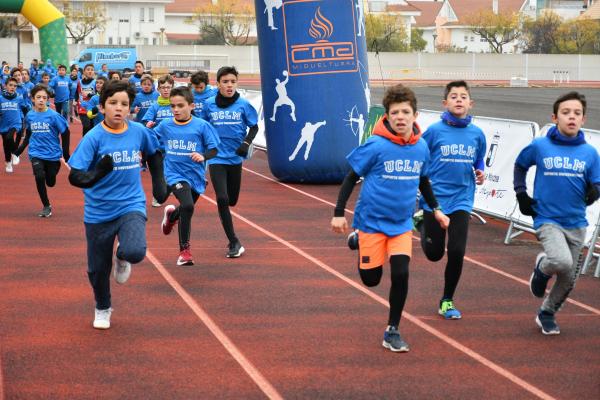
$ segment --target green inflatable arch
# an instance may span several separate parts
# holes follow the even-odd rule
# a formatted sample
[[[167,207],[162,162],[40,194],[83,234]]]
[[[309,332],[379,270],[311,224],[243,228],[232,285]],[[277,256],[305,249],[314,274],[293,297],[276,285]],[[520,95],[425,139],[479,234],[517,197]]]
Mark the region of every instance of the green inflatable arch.
[[[20,13],[39,29],[39,35],[41,54],[41,60],[53,59],[53,65],[63,64],[68,65],[68,50],[67,45],[64,15],[53,5],[47,0],[3,0],[0,4],[0,12],[13,13]]]

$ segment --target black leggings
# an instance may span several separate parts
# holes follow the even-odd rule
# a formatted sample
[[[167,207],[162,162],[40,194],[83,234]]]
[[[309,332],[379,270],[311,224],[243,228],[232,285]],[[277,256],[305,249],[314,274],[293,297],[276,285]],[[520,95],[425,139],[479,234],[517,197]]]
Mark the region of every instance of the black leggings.
[[[3,148],[4,152],[5,162],[10,162],[12,159],[12,152],[16,150],[15,141],[15,133],[18,131],[14,128],[6,132],[2,132]]]
[[[444,291],[442,299],[452,299],[456,289],[462,272],[463,260],[465,255],[468,232],[470,213],[463,211],[457,211],[448,215],[450,219],[450,224],[448,228],[448,257],[445,272],[445,282]],[[438,261],[444,256],[445,248],[446,230],[442,229],[431,212],[424,211],[424,221],[421,232],[421,246],[427,258],[432,261]]]
[[[388,325],[398,327],[407,296],[408,289],[409,267],[410,257],[406,255],[394,255],[390,257],[391,281],[391,285],[389,295],[389,302],[390,308],[389,312]],[[381,279],[383,270],[383,266],[379,266],[371,269],[359,269],[360,276],[362,281],[366,286],[371,287],[378,285]]]
[[[84,114],[80,114],[79,117],[82,124],[82,136],[86,136],[84,135],[93,128],[93,121]]]
[[[61,165],[60,161],[53,161],[36,158],[32,158],[31,162],[37,190],[41,201],[44,207],[50,206],[50,203],[47,194],[46,184],[49,187],[54,187],[56,183],[56,177],[60,169]]]
[[[210,178],[215,192],[219,215],[222,224],[226,235],[230,243],[234,243],[238,240],[235,234],[233,223],[229,207],[235,206],[238,201],[241,186],[242,168],[242,163],[233,165],[219,164],[211,164],[209,167]]]
[[[191,221],[194,211],[194,206],[200,195],[192,189],[187,182],[179,182],[169,188],[178,200],[180,204],[171,214],[169,219],[171,223],[179,220],[179,225],[178,227],[180,251],[189,246],[191,231]]]

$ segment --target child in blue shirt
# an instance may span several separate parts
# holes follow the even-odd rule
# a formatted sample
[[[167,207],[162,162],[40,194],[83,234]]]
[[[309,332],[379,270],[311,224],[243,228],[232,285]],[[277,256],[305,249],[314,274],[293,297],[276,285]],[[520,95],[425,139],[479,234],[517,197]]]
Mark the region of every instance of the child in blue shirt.
[[[146,217],[145,196],[141,182],[140,165],[140,155],[142,151],[149,155],[148,162],[151,171],[154,195],[164,200],[166,196],[164,178],[162,170],[162,155],[158,150],[158,143],[154,134],[142,125],[126,119],[136,92],[128,83],[120,81],[110,81],[103,89],[100,101],[105,118],[103,122],[91,129],[78,145],[69,161],[70,169],[69,180],[71,184],[84,189],[84,221],[88,250],[88,277],[94,292],[96,303],[93,327],[97,329],[110,329],[111,306],[110,275],[114,263],[114,274],[116,282],[121,284],[127,281],[131,272],[131,263],[139,263],[144,259],[146,251]],[[113,246],[117,236],[119,241],[113,258]]]
[[[12,154],[18,145],[22,133],[23,123],[22,125],[23,115],[22,109],[26,108],[24,99],[16,93],[18,82],[16,78],[9,77],[5,85],[5,89],[0,96],[0,135],[2,136],[5,161],[5,170],[8,174],[13,172],[13,163],[18,164],[18,157]]]
[[[69,120],[72,124],[73,120],[73,116],[77,114],[76,106],[77,98],[77,92],[79,85],[79,73],[77,65],[73,64],[70,68],[70,73],[69,78],[70,82],[69,101]]]
[[[448,229],[447,260],[444,277],[445,281],[443,294],[439,304],[438,314],[449,320],[460,319],[463,315],[455,308],[453,298],[461,275],[467,240],[469,220],[474,201],[475,185],[481,185],[484,181],[484,159],[486,148],[486,140],[484,134],[480,128],[471,123],[469,112],[473,105],[468,84],[464,81],[453,81],[446,85],[443,103],[446,110],[442,115],[440,121],[432,125],[424,132],[423,137],[428,146],[431,156],[429,174],[435,194],[443,211],[450,219],[450,224]],[[432,261],[438,261],[443,257],[446,249],[446,230],[440,228],[427,204],[421,201],[423,212],[423,220],[420,227],[421,235],[421,246],[427,258]]]
[[[49,82],[49,87],[54,93],[54,100],[55,110],[66,119],[69,115],[69,101],[71,92],[72,82],[70,78],[66,74],[67,70],[66,66],[61,64],[58,67],[56,76]]]
[[[100,112],[98,106],[100,102],[100,98],[103,86],[106,84],[107,80],[105,77],[101,76],[96,78],[96,94],[92,97],[88,103],[89,108],[86,115],[90,120],[93,126],[97,125],[104,119],[104,115]]]
[[[258,118],[257,113],[253,106],[236,91],[238,80],[238,73],[235,67],[225,66],[217,70],[218,93],[206,101],[202,111],[202,117],[210,122],[215,128],[220,138],[217,156],[208,161],[211,181],[215,191],[218,209],[222,225],[229,241],[227,257],[232,258],[240,257],[245,250],[235,233],[229,208],[236,205],[238,200],[241,186],[242,162],[248,155],[248,150],[258,131],[257,122]]]
[[[68,163],[70,153],[69,149],[70,135],[67,120],[55,111],[47,107],[49,92],[45,86],[37,85],[31,91],[34,107],[27,115],[25,120],[26,134],[24,141],[14,153],[18,156],[29,146],[28,154],[32,165],[36,186],[43,208],[37,216],[47,218],[52,215],[52,207],[48,197],[46,186],[54,187],[56,183],[56,178],[61,166],[61,157]]]
[[[93,64],[87,64],[84,68],[83,75],[79,83],[77,91],[77,104],[78,102],[77,110],[82,126],[82,135],[85,136],[88,131],[93,127],[93,123],[87,116],[87,112],[90,108],[89,102],[96,93],[95,73]]]
[[[134,73],[129,77],[128,82],[134,86],[136,90],[136,94],[137,93],[141,92],[142,88],[141,87],[141,80],[144,74],[144,65],[142,61],[138,60],[137,60],[134,65]]]
[[[142,123],[144,123],[146,127],[153,129],[164,120],[171,119],[173,115],[170,104],[169,96],[174,84],[173,78],[169,75],[165,75],[158,79],[158,90],[160,95],[154,103],[150,105],[147,111],[142,118]]]
[[[174,118],[163,121],[155,130],[165,145],[164,172],[169,191],[173,193],[179,202],[179,208],[169,204],[165,207],[162,225],[162,230],[165,235],[169,235],[175,224],[179,221],[179,255],[176,265],[194,265],[190,247],[191,220],[194,210],[194,206],[200,195],[204,193],[206,184],[205,173],[206,160],[210,159],[216,155],[219,142],[218,136],[212,125],[202,119],[191,116],[194,109],[193,97],[189,87],[179,87],[171,90],[170,97]]]
[[[378,285],[381,280],[386,254],[389,258],[392,282],[389,295],[390,311],[382,345],[394,352],[409,352],[409,346],[402,338],[398,329],[408,290],[409,263],[412,253],[412,216],[418,188],[433,211],[433,217],[442,230],[447,228],[449,220],[440,210],[427,176],[430,155],[427,145],[421,138],[421,132],[416,122],[417,114],[417,100],[412,90],[397,84],[386,91],[383,101],[385,113],[373,130],[373,136],[346,156],[351,168],[341,187],[331,224],[333,232],[344,233],[348,227],[344,214],[347,201],[361,175],[364,179],[355,210],[353,228],[358,229],[359,271],[361,279],[366,286],[372,287]]]
[[[141,80],[141,86],[142,90],[136,94],[136,96],[132,106],[132,110],[135,115],[135,121],[142,122],[143,118],[148,110],[152,104],[156,103],[159,96],[158,92],[154,88],[154,83],[153,78],[149,75],[144,75]]]
[[[195,108],[194,113],[195,116],[201,116],[204,103],[207,99],[216,95],[218,90],[209,85],[209,77],[207,72],[203,71],[198,71],[192,75],[190,80],[193,91]]]
[[[580,263],[588,223],[586,219],[586,207],[591,205],[598,199],[600,190],[600,160],[597,149],[586,142],[581,128],[584,124],[587,104],[585,97],[577,92],[570,92],[559,97],[553,105],[552,121],[556,124],[550,129],[545,137],[534,139],[531,144],[524,148],[517,157],[514,168],[514,186],[520,210],[523,214],[532,216],[537,236],[545,250],[537,256],[534,269],[530,279],[530,289],[533,295],[540,298],[544,297],[547,284],[552,275],[556,275],[556,280],[538,312],[536,322],[544,335],[556,335],[560,333],[560,329],[555,319],[555,313],[559,311],[572,290],[579,275]],[[533,199],[527,194],[526,177],[528,169],[532,166],[536,166],[533,194]]]

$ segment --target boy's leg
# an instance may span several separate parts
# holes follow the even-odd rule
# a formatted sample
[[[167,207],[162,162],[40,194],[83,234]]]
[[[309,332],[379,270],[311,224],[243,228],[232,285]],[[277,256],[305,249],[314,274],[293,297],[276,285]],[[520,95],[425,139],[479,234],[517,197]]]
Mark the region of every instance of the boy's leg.
[[[546,257],[540,261],[539,267],[542,272],[547,275],[556,275],[556,280],[548,295],[542,305],[541,310],[553,314],[561,308],[574,286],[580,271],[579,259],[585,238],[585,228],[568,230],[564,229],[552,224],[545,224],[540,227],[537,233],[539,239],[542,243]]]
[[[60,170],[61,166],[61,161],[44,161],[45,177],[46,185],[49,187],[54,187],[56,183],[56,177]]]
[[[439,223],[435,219],[433,213],[424,210],[423,215],[423,222],[421,230],[421,247],[426,257],[431,261],[439,261],[444,256],[445,248],[446,231],[440,227]]]
[[[85,223],[86,236],[87,242],[88,270],[88,278],[93,289],[96,303],[96,309],[101,310],[105,310],[111,308],[110,279],[110,275],[112,263],[113,247],[118,228],[116,221],[111,221],[105,223],[93,224]]]
[[[46,182],[46,173],[45,162],[38,158],[32,158],[31,161],[32,168],[37,190],[41,201],[44,207],[49,207],[50,203],[47,195]]]
[[[241,187],[242,169],[242,164],[238,164],[234,165],[227,165],[227,191],[229,199],[229,206],[232,207],[236,205],[238,201]]]
[[[377,286],[381,280],[386,251],[387,236],[378,232],[374,234],[358,231],[359,248],[358,255],[359,274],[362,281],[365,286],[372,287]]]
[[[193,215],[195,202],[193,196],[193,192],[188,183],[186,182],[180,182],[173,186],[173,194],[178,200],[180,204],[172,214],[171,213],[171,218],[179,218],[179,237],[180,251],[189,246],[191,227],[191,220]]]
[[[230,243],[234,243],[238,240],[235,234],[231,214],[229,208],[230,200],[229,200],[227,180],[227,172],[226,165],[218,164],[212,164],[209,168],[210,178],[215,192],[220,219],[226,235]]]
[[[452,299],[459,281],[462,271],[463,262],[466,248],[469,224],[470,214],[465,211],[458,211],[449,215],[450,219],[450,224],[448,228],[448,236],[447,263],[445,271],[445,282],[443,299]]]
[[[141,212],[130,212],[117,219],[117,228],[119,244],[116,253],[117,260],[122,260],[134,264],[139,263],[145,258],[147,246],[146,241],[146,218]]]
[[[12,153],[14,145],[13,136],[12,131],[10,132],[2,132],[3,148],[5,161],[6,163],[11,162],[12,158]]]
[[[92,124],[92,120],[91,120],[84,114],[80,114],[79,117],[82,124],[82,136],[86,136],[84,135],[93,127]]]

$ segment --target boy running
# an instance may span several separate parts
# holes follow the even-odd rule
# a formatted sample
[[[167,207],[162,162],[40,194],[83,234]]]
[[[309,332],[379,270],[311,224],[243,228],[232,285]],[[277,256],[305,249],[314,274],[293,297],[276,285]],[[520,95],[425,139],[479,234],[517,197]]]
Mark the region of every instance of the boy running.
[[[16,93],[18,82],[16,78],[9,77],[5,85],[5,89],[0,96],[0,135],[2,136],[5,161],[5,170],[8,174],[13,172],[13,163],[18,165],[18,157],[12,154],[18,145],[21,137],[23,125],[23,114],[22,109],[27,108],[24,99]]]
[[[100,100],[101,109],[106,119],[94,128],[82,139],[69,161],[71,168],[69,178],[70,184],[84,189],[84,224],[86,229],[89,280],[93,289],[96,303],[93,327],[97,329],[110,329],[111,306],[110,275],[114,263],[114,275],[117,283],[125,283],[130,276],[132,263],[139,263],[144,259],[146,251],[146,236],[145,232],[146,218],[145,197],[141,182],[140,165],[140,152],[146,152],[151,173],[154,196],[164,200],[166,196],[164,179],[162,171],[162,155],[158,150],[158,143],[155,135],[140,124],[126,120],[135,94],[134,88],[126,82],[110,81],[103,90]],[[118,243],[113,259],[113,245],[118,236]]]
[[[236,91],[238,80],[238,73],[235,67],[223,66],[217,72],[218,93],[206,101],[202,111],[202,117],[207,120],[214,126],[220,137],[220,142],[217,156],[208,161],[210,177],[215,191],[220,219],[229,242],[227,257],[232,258],[240,257],[245,250],[235,233],[229,208],[236,205],[238,200],[241,186],[242,168],[242,162],[248,155],[248,150],[258,131],[257,123],[258,119],[257,113],[253,106]]]
[[[447,246],[448,257],[445,272],[445,282],[443,294],[439,304],[438,313],[447,320],[459,319],[463,316],[454,305],[453,298],[461,275],[467,240],[470,216],[474,201],[475,185],[481,185],[484,181],[484,159],[486,148],[486,140],[484,134],[480,128],[471,123],[469,112],[473,105],[468,84],[464,81],[453,81],[446,85],[443,103],[446,110],[442,115],[440,121],[432,125],[424,132],[423,137],[429,148],[431,156],[429,174],[435,195],[443,211],[451,219],[447,230],[448,242],[446,246],[446,230],[440,228],[434,217],[431,207],[421,200],[421,206],[424,210],[421,231],[421,246],[427,258],[432,261],[438,261],[443,257]]]
[[[54,92],[54,103],[56,112],[63,116],[66,119],[69,115],[69,102],[72,83],[70,77],[66,76],[66,66],[62,64],[58,66],[57,75],[49,82],[49,88]]]
[[[37,85],[31,91],[34,107],[27,115],[25,119],[26,135],[22,145],[14,152],[18,156],[29,146],[28,154],[32,165],[36,186],[43,208],[37,215],[46,219],[52,215],[52,207],[48,197],[46,186],[54,187],[56,183],[56,178],[61,166],[61,156],[67,163],[69,159],[69,150],[70,134],[67,121],[62,115],[47,107],[49,96],[49,89],[42,85]]]
[[[96,78],[96,93],[90,100],[88,104],[89,108],[86,115],[90,120],[93,126],[97,125],[104,119],[104,115],[99,111],[100,96],[103,88],[107,81],[107,78],[101,76]]]
[[[147,111],[142,118],[142,122],[149,128],[153,129],[164,120],[171,119],[173,115],[170,104],[170,93],[174,85],[174,79],[169,75],[165,75],[158,79],[158,90],[160,95],[155,102],[151,104]]]
[[[558,312],[574,287],[580,271],[580,260],[588,223],[586,219],[586,206],[590,206],[598,199],[600,190],[600,161],[597,149],[586,142],[581,128],[584,124],[587,104],[585,97],[577,92],[570,92],[561,96],[554,102],[552,120],[555,125],[550,129],[545,137],[534,139],[532,143],[522,150],[516,160],[514,168],[514,187],[520,210],[523,214],[532,216],[537,236],[545,250],[537,256],[534,269],[530,279],[530,290],[534,296],[543,298],[548,281],[555,274],[556,281],[541,306],[536,317],[536,322],[544,335],[560,335],[560,329],[555,319],[555,313]],[[528,169],[532,166],[536,166],[533,194],[533,199],[527,194],[526,177]]]
[[[198,71],[192,75],[190,80],[193,91],[195,108],[194,113],[195,116],[201,116],[204,103],[207,99],[216,95],[218,90],[209,85],[209,77],[207,72],[203,71]]]
[[[91,108],[89,102],[96,93],[96,85],[94,77],[95,73],[93,64],[86,64],[83,71],[83,76],[79,82],[79,85],[77,91],[77,110],[82,126],[82,136],[86,135],[88,131],[92,129],[93,123],[87,115],[87,111]]]
[[[153,78],[149,75],[144,75],[141,80],[141,86],[142,90],[136,94],[136,96],[132,106],[133,112],[136,116],[135,117],[135,122],[142,122],[143,118],[148,110],[152,104],[156,103],[159,96],[158,92],[154,88],[154,83]]]
[[[218,136],[212,125],[203,120],[192,116],[194,108],[193,97],[189,87],[179,87],[172,90],[170,94],[170,100],[174,118],[162,122],[155,131],[165,145],[164,173],[169,189],[175,196],[180,203],[179,208],[169,204],[165,207],[162,225],[162,232],[166,235],[170,234],[175,224],[179,221],[179,255],[176,265],[194,265],[190,247],[191,220],[194,212],[194,206],[200,195],[204,193],[206,184],[205,173],[205,161],[215,156],[219,142]]]
[[[408,290],[409,264],[412,253],[412,216],[418,188],[433,211],[432,217],[442,230],[447,228],[449,219],[440,209],[432,190],[427,174],[430,154],[426,144],[421,138],[420,130],[416,122],[417,114],[417,100],[412,90],[397,84],[386,91],[383,101],[385,113],[373,130],[373,136],[347,156],[351,169],[342,184],[331,224],[333,232],[344,233],[348,227],[344,214],[345,207],[355,185],[362,175],[364,180],[355,210],[353,227],[358,230],[359,254],[359,271],[362,282],[369,287],[378,285],[382,276],[386,253],[389,258],[392,282],[389,295],[390,309],[382,346],[394,352],[409,352],[409,346],[402,338],[398,329]]]

